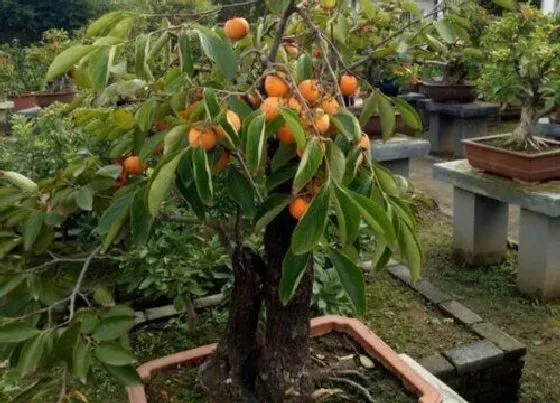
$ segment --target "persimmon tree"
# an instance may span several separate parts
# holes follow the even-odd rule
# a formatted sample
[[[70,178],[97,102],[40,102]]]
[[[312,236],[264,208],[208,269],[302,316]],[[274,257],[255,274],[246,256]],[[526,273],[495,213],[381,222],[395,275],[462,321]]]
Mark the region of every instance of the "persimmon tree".
[[[362,222],[375,234],[375,265],[382,269],[393,255],[407,262],[414,278],[420,272],[422,255],[417,238],[412,195],[409,183],[371,160],[369,140],[361,132],[359,119],[344,107],[343,95],[355,95],[358,83],[368,89],[367,81],[359,80],[361,65],[372,58],[338,50],[345,38],[329,36],[331,18],[351,18],[346,7],[291,0],[267,1],[270,14],[252,27],[242,18],[231,19],[225,26],[202,26],[206,13],[183,16],[179,26],[164,20],[162,26],[149,31],[136,32],[147,17],[128,13],[110,13],[89,25],[83,43],[65,50],[51,63],[47,81],[67,73],[83,90],[82,105],[70,112],[75,122],[110,150],[106,154],[84,153],[69,161],[67,169],[37,183],[15,172],[0,172],[0,180],[7,184],[0,189],[0,258],[2,263],[0,297],[6,297],[0,328],[0,342],[4,347],[2,358],[23,375],[60,366],[63,379],[43,380],[34,387],[61,387],[60,402],[69,397],[67,378],[72,375],[85,382],[94,359],[127,385],[139,383],[125,336],[133,324],[133,312],[126,306],[115,306],[105,289],[86,290],[84,280],[97,262],[109,258],[120,248],[142,245],[149,237],[153,221],[161,219],[170,194],[179,194],[200,221],[217,232],[230,254],[234,273],[227,330],[215,357],[202,366],[202,381],[213,401],[309,401],[314,383],[309,367],[309,338],[314,252],[321,251],[335,268],[358,316],[366,312],[365,287],[361,269],[353,257]],[[83,246],[74,255],[61,255],[56,234],[62,224],[84,211],[98,219],[96,244]],[[379,110],[386,135],[394,131],[395,107],[412,127],[420,127],[417,115],[407,104],[370,88],[373,94],[363,107],[362,119]],[[224,191],[237,207],[230,220],[216,220],[213,214],[218,180],[226,184]],[[264,254],[249,247],[244,238],[252,232],[263,236]],[[286,41],[287,26],[297,38]],[[285,50],[295,42],[298,55]],[[318,46],[321,57],[311,55]]]

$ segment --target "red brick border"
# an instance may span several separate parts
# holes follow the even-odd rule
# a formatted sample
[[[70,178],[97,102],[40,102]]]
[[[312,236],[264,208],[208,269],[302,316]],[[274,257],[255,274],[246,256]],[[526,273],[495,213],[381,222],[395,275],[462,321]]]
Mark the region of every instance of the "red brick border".
[[[334,332],[347,334],[367,352],[372,357],[379,362],[388,370],[396,375],[403,383],[406,388],[419,396],[418,403],[442,403],[441,393],[412,369],[381,339],[359,320],[335,315],[328,315],[311,320],[311,337],[318,337]],[[145,382],[149,381],[159,372],[180,364],[197,364],[202,362],[215,352],[217,345],[211,344],[194,349],[170,355],[142,364],[138,369],[139,376]],[[143,385],[127,388],[130,403],[148,403]]]

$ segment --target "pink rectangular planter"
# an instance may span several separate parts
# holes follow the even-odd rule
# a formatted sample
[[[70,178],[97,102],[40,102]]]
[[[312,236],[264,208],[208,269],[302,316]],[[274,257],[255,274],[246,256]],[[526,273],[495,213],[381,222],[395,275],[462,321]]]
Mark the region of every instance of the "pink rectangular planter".
[[[419,403],[442,403],[441,393],[412,369],[381,339],[359,320],[335,315],[328,315],[311,320],[311,337],[320,337],[333,332],[347,334],[357,343],[373,358],[379,362],[389,371],[398,377],[403,383],[407,390],[417,395]],[[194,349],[174,354],[142,364],[137,370],[142,381],[147,382],[154,378],[157,373],[181,364],[199,364],[215,353],[218,344],[211,344]],[[143,385],[127,388],[129,403],[147,403],[146,393]]]

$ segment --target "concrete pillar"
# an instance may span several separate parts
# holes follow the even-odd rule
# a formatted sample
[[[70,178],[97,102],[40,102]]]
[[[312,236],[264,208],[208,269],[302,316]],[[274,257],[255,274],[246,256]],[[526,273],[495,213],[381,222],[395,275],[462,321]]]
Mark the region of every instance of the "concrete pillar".
[[[381,162],[381,164],[390,170],[394,174],[409,178],[409,174],[410,158],[401,158],[403,159],[398,159],[386,161]]]
[[[545,298],[551,298],[560,297],[560,218],[553,218],[521,208],[520,221],[517,285],[520,291],[529,295]]]
[[[434,155],[448,155],[454,153],[455,145],[455,137],[453,129],[453,118],[439,112],[429,111],[428,126],[429,130],[429,138],[431,146],[430,153]]]
[[[487,265],[501,261],[505,256],[507,249],[508,211],[508,204],[479,195],[454,187],[454,236],[453,243],[455,255],[473,265]]]
[[[464,147],[461,140],[477,137],[488,136],[488,118],[481,118],[467,119],[455,118],[453,131],[454,133],[454,158],[464,158]]]

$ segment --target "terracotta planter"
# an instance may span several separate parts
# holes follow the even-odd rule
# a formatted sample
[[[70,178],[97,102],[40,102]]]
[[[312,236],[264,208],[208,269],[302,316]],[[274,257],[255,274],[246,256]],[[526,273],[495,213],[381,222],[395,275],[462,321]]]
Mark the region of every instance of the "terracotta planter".
[[[44,91],[25,93],[22,94],[14,100],[15,110],[29,109],[35,107],[39,107],[43,108],[49,106],[55,102],[61,102],[68,103],[72,101],[76,95],[75,91],[52,92]]]
[[[347,334],[373,358],[380,363],[389,371],[398,377],[407,389],[419,397],[418,402],[423,403],[442,403],[442,397],[440,392],[408,366],[395,352],[374,333],[358,320],[334,315],[316,318],[311,321],[311,337],[323,336],[333,332]],[[141,379],[145,382],[150,381],[157,373],[181,364],[199,364],[215,353],[217,345],[214,344],[167,356],[141,365],[138,370]],[[147,403],[144,386],[128,387],[129,403]]]
[[[478,93],[475,86],[466,84],[460,85],[449,85],[433,82],[423,82],[419,87],[419,92],[423,94],[428,98],[435,102],[452,102],[467,103],[476,100]]]
[[[494,136],[482,137],[463,140],[465,151],[465,155],[471,165],[475,168],[486,172],[495,174],[526,182],[540,182],[560,178],[560,149],[535,154],[531,154],[511,151],[483,143],[485,140],[499,138],[506,138],[510,135],[498,135]],[[560,142],[552,140],[545,140],[548,144],[560,146]]]

